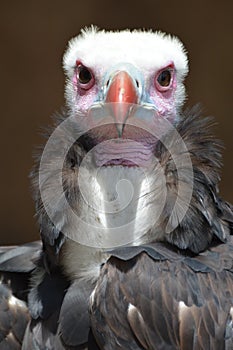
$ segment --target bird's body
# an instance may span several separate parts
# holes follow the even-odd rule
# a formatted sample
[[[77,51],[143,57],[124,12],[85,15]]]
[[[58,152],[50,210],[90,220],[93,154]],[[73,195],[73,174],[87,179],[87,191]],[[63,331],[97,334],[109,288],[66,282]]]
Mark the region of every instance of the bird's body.
[[[70,42],[64,58],[64,67],[67,77],[66,91],[67,107],[56,119],[54,127],[49,131],[48,140],[31,175],[38,218],[43,245],[2,250],[0,257],[0,266],[6,295],[12,292],[20,299],[17,278],[22,278],[31,317],[24,336],[18,337],[18,344],[11,348],[34,349],[178,349],[232,349],[233,247],[232,239],[233,219],[232,207],[219,198],[218,192],[219,172],[221,164],[220,144],[210,133],[211,120],[200,117],[196,108],[183,114],[181,109],[185,96],[183,80],[188,70],[186,52],[178,39],[160,33],[138,31],[106,32],[91,28]],[[0,327],[16,334],[4,323],[13,316],[5,311],[5,318],[0,319]],[[19,303],[25,318],[29,317],[24,304]],[[3,333],[5,350],[8,337]]]

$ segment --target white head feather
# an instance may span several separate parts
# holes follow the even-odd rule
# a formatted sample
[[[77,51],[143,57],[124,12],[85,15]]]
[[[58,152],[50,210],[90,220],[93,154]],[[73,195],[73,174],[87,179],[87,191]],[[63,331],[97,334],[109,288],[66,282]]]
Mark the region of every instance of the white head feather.
[[[113,67],[120,63],[128,63],[136,67],[143,75],[145,82],[149,81],[154,73],[173,61],[175,67],[177,82],[177,87],[175,99],[177,110],[182,106],[185,98],[185,90],[182,82],[188,71],[188,60],[186,52],[182,43],[177,37],[165,34],[159,31],[155,32],[138,30],[110,31],[99,30],[93,26],[93,27],[82,30],[81,34],[70,40],[63,62],[65,72],[68,78],[67,82],[66,93],[68,104],[71,109],[74,101],[73,90],[71,83],[77,61],[82,61],[80,62],[94,71],[97,84],[103,83],[103,76]]]

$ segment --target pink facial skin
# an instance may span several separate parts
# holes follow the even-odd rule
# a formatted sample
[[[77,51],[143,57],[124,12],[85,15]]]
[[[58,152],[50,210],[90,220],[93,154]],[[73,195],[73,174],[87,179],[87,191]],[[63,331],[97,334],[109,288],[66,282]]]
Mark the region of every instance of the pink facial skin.
[[[134,166],[138,163],[139,166],[145,166],[150,163],[151,157],[154,147],[157,142],[153,132],[158,131],[159,126],[157,118],[167,119],[172,123],[175,118],[175,93],[177,84],[174,64],[171,62],[165,66],[147,79],[147,89],[151,103],[155,106],[155,115],[151,114],[151,118],[147,119],[139,118],[135,120],[134,114],[130,112],[131,105],[139,106],[144,104],[143,100],[138,99],[139,105],[136,101],[139,95],[137,88],[132,85],[130,91],[136,89],[132,99],[132,103],[126,104],[119,102],[115,105],[115,93],[118,101],[118,96],[119,84],[113,79],[103,102],[103,110],[107,113],[103,118],[103,123],[98,126],[95,124],[96,120],[91,118],[88,113],[84,119],[85,127],[87,127],[95,145],[101,144],[103,141],[105,146],[101,148],[101,152],[96,150],[96,165],[117,165]],[[96,100],[101,87],[96,77],[92,71],[84,66],[81,62],[77,62],[77,66],[73,78],[73,85],[76,96],[76,102],[79,112],[87,112]],[[126,85],[119,86],[127,91],[127,85],[131,79],[127,72],[119,72],[116,77],[123,75]],[[116,128],[116,123],[124,123],[121,135],[119,133],[119,124]],[[86,69],[84,76],[80,76],[80,67]],[[136,146],[132,148],[132,142],[129,152],[129,140],[133,140]],[[133,126],[129,124],[132,119],[137,123]],[[107,100],[110,92],[114,99]],[[125,114],[130,113],[124,122]],[[121,113],[125,111],[122,119]],[[142,146],[138,148],[138,142]],[[152,132],[145,131],[149,129]],[[161,75],[165,72],[165,76]],[[109,119],[109,123],[105,124]],[[108,145],[105,141],[109,141]]]
[[[159,114],[161,116],[168,119],[173,119],[172,116],[175,116],[176,112],[175,99],[175,93],[177,85],[175,70],[173,62],[171,62],[163,68],[159,70],[156,74],[154,78],[154,82],[150,83],[149,94],[151,100],[156,107]],[[171,78],[170,83],[168,86],[160,86],[157,80],[159,76],[164,70],[169,70],[171,74]]]
[[[168,64],[158,71],[155,75],[151,75],[147,84],[147,89],[149,97],[151,102],[155,107],[158,113],[165,118],[172,119],[171,116],[175,114],[176,110],[175,101],[175,93],[177,84],[174,63],[170,61]],[[80,61],[77,61],[75,70],[72,81],[74,90],[76,94],[76,103],[80,112],[86,112],[92,105],[96,101],[100,88],[98,80],[90,68],[87,68],[93,78],[86,84],[82,84],[79,80],[79,74],[78,70],[80,66],[85,67]],[[168,86],[161,86],[157,80],[160,74],[165,70],[169,70],[171,74],[171,78],[170,82]],[[144,100],[140,102],[143,104]]]
[[[80,61],[77,61],[72,81],[74,90],[76,94],[76,104],[78,107],[78,111],[82,112],[86,112],[89,108],[95,101],[96,100],[96,96],[98,93],[98,88],[95,77],[92,71],[88,68],[91,74],[92,78],[88,83],[84,84],[79,81],[79,67],[82,66],[84,67]]]

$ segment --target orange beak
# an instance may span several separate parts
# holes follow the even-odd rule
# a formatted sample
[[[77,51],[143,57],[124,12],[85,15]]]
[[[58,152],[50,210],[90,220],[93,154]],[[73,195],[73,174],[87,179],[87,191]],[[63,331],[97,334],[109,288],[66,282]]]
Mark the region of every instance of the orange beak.
[[[125,122],[129,115],[131,108],[133,104],[137,104],[139,99],[137,90],[133,81],[132,77],[125,71],[118,71],[114,76],[111,81],[110,85],[107,92],[105,102],[113,104],[111,105],[115,121],[119,136],[123,135],[122,134]]]

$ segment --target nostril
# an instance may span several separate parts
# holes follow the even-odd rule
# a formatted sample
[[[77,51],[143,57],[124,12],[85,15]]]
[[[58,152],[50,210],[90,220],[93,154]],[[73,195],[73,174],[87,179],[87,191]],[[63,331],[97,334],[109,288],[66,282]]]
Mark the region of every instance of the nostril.
[[[135,80],[137,88],[139,88],[139,84],[138,80]]]
[[[109,78],[106,83],[106,87],[108,87],[110,82]]]

